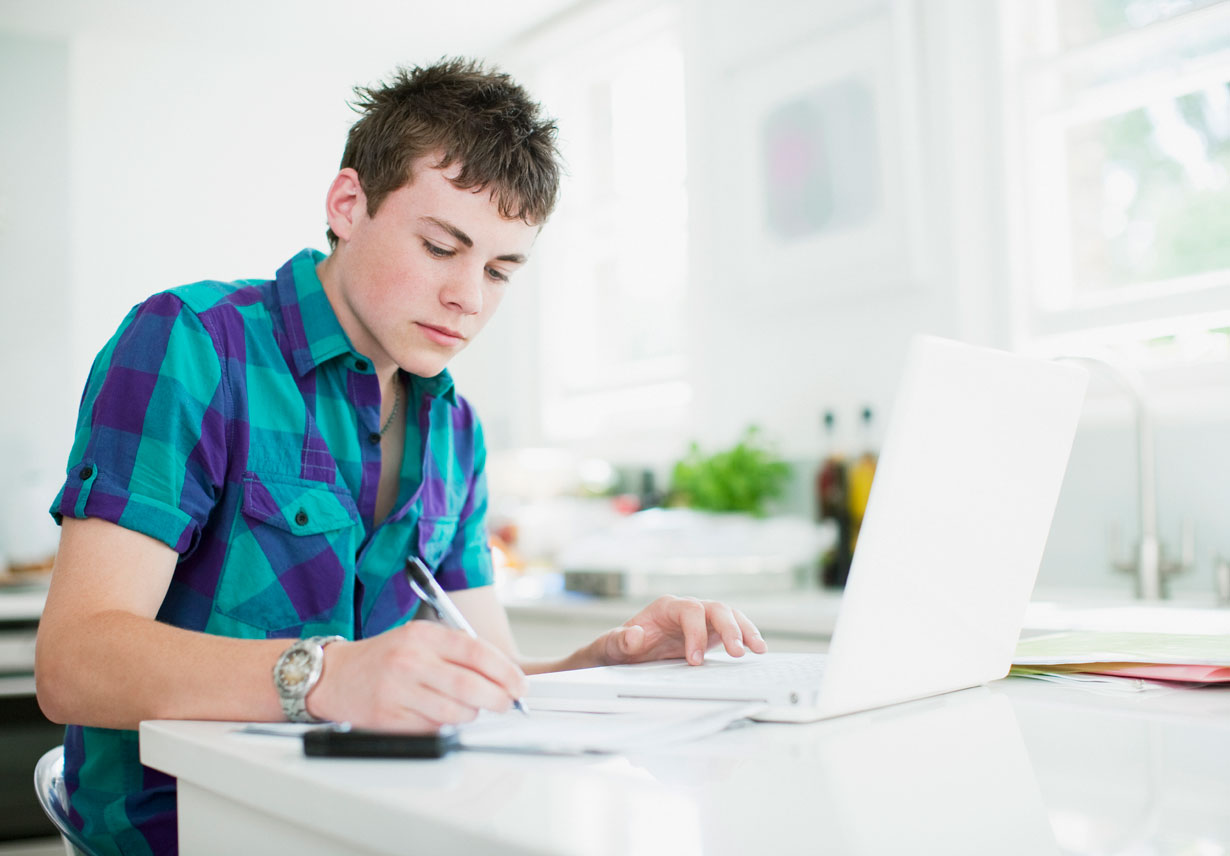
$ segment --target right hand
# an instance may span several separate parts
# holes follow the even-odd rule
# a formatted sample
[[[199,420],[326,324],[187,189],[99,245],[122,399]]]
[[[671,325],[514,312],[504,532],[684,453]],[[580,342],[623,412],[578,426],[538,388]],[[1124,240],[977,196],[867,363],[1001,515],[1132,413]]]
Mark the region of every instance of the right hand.
[[[515,663],[491,643],[431,621],[415,620],[371,638],[352,642],[336,642],[325,647],[325,661],[321,679],[305,700],[309,713],[319,718],[348,722],[357,727],[401,731],[430,731],[442,725],[472,721],[481,709],[505,713],[526,691],[525,676]]]

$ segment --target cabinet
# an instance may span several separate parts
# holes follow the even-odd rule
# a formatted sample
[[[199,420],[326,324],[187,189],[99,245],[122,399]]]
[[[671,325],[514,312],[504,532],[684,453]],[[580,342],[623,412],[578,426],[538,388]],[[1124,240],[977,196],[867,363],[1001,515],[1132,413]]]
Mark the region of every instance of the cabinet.
[[[643,602],[618,599],[560,597],[549,597],[538,600],[504,600],[520,652],[530,658],[555,658],[565,655],[590,642],[603,632],[622,623],[644,606]],[[771,650],[783,652],[823,652],[827,650],[840,600],[839,596],[810,591],[801,591],[777,596],[740,599],[734,603],[757,624]]]
[[[0,841],[59,835],[45,816],[37,800],[33,787],[33,773],[36,762],[45,751],[63,742],[63,726],[53,724],[43,716],[37,704],[33,674],[33,643],[37,626],[37,616],[0,622],[0,651],[4,655],[0,665]]]

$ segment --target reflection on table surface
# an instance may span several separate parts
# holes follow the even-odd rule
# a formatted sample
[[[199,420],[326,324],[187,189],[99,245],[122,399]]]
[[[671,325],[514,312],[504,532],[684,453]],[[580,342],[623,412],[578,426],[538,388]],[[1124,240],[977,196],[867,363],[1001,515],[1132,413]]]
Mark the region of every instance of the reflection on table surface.
[[[314,833],[363,843],[372,852],[401,853],[410,827],[422,852],[459,852],[498,845],[504,852],[727,854],[765,853],[1090,854],[1117,853],[1184,854],[1225,853],[1230,847],[1230,690],[1168,690],[1129,681],[1103,694],[1016,678],[946,696],[808,725],[747,725],[696,741],[622,755],[556,758],[465,752],[434,762],[305,760],[295,740],[234,733],[231,723],[168,722],[143,725],[142,744],[147,762],[181,776],[181,832],[214,844],[227,818],[203,810],[197,817],[184,783],[228,797],[232,810],[273,814],[295,807],[282,824],[317,823]]]

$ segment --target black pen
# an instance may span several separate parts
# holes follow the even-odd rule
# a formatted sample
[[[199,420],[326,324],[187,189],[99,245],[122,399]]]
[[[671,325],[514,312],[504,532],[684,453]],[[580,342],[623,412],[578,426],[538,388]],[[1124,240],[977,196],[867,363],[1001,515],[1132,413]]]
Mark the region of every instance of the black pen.
[[[435,609],[443,623],[466,634],[472,638],[479,638],[476,632],[438,583],[431,572],[417,557],[411,556],[406,560],[406,572],[408,581],[415,594]],[[521,699],[514,699],[514,707],[524,714],[528,715],[528,708]]]

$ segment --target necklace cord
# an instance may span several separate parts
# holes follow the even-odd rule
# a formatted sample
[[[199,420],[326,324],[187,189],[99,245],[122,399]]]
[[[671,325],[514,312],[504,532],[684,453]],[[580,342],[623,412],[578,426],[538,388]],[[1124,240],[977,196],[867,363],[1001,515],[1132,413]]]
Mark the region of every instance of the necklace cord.
[[[391,426],[400,408],[402,396],[401,393],[401,384],[400,379],[395,379],[395,400],[394,405],[387,420],[384,425],[380,430],[379,435],[383,437]]]

